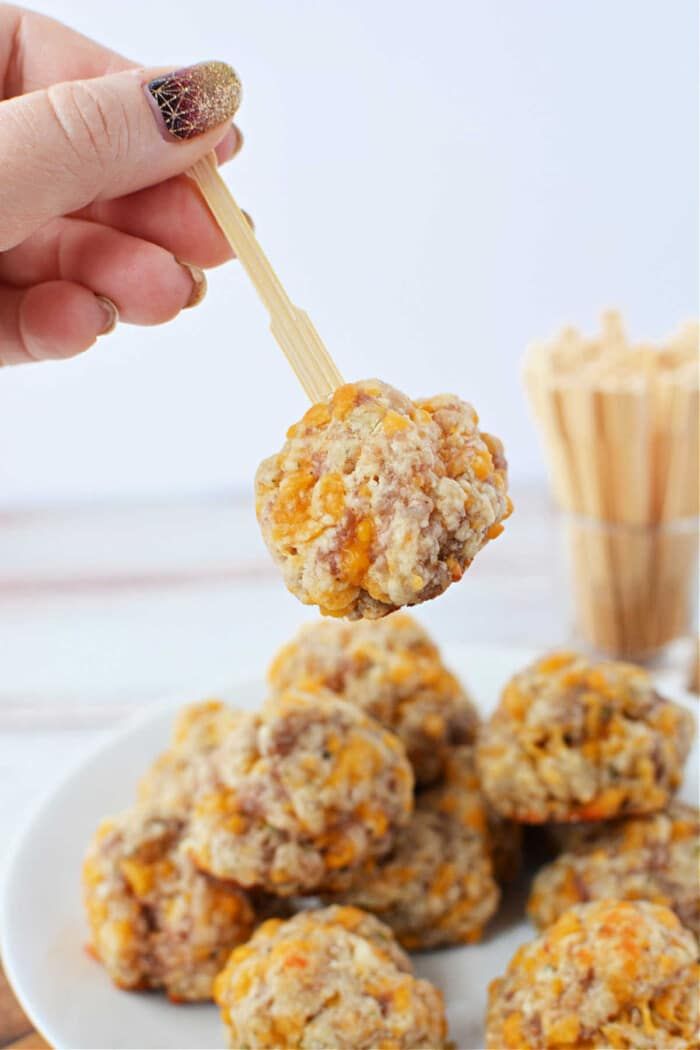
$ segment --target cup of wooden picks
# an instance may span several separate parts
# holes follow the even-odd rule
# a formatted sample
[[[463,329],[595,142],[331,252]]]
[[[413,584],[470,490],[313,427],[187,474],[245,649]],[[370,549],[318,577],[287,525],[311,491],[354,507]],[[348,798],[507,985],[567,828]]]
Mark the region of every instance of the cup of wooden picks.
[[[627,340],[619,314],[610,310],[603,315],[600,334],[589,338],[569,327],[550,342],[531,345],[526,353],[524,373],[528,396],[543,443],[556,502],[563,511],[577,627],[581,639],[590,649],[611,656],[640,660],[653,658],[674,640],[696,632],[698,537],[698,432],[700,376],[699,325],[690,322],[659,344],[634,344]]]

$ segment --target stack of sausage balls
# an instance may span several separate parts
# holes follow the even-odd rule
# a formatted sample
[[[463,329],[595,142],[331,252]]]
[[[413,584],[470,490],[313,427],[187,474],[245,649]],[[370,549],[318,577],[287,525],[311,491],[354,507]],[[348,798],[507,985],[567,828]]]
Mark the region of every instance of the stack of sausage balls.
[[[492,983],[487,1013],[487,1045],[492,1048],[693,1047],[697,1038],[698,812],[673,800],[693,731],[689,714],[658,695],[645,673],[629,665],[589,662],[568,652],[548,656],[507,684],[498,708],[486,725],[426,633],[409,615],[398,613],[379,621],[324,620],[308,625],[276,655],[269,670],[270,698],[259,712],[235,712],[216,700],[194,705],[179,715],[170,745],[144,776],[133,808],[100,826],[84,861],[84,890],[93,950],[120,988],[162,988],[174,1001],[216,999],[233,1048],[440,1048],[450,1046],[441,992],[414,974],[407,952],[478,941],[518,868],[522,825],[543,824],[555,858],[534,880],[528,911],[543,934],[517,952],[505,975]]]
[[[700,1045],[698,1014],[700,911],[700,823],[698,810],[674,800],[694,730],[692,715],[658,694],[649,676],[637,666],[612,662],[593,664],[570,651],[548,655],[513,678],[504,689],[498,708],[480,733],[476,759],[482,790],[500,816],[528,825],[545,825],[550,845],[559,855],[535,875],[527,912],[543,934],[517,951],[504,976],[491,983],[487,1019],[487,1047],[504,1049],[577,1047],[683,1050]]]

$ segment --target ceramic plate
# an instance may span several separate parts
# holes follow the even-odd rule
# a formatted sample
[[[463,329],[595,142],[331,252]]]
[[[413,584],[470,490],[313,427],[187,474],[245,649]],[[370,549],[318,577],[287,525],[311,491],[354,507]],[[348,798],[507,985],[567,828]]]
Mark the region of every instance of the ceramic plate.
[[[128,993],[115,989],[100,966],[84,950],[87,934],[80,900],[80,870],[84,850],[99,820],[130,805],[137,781],[155,754],[167,744],[174,711],[197,697],[183,696],[165,701],[129,723],[83,761],[37,808],[11,852],[0,906],[0,932],[3,960],[9,979],[33,1024],[55,1048],[88,1048],[215,1048],[227,1045],[215,1006],[209,1005],[174,1005],[156,993]],[[415,960],[418,974],[435,982],[445,994],[452,1039],[461,1050],[483,1046],[483,1019],[488,981],[502,972],[517,946],[534,934],[531,925],[521,917],[527,887],[524,883],[507,892],[505,902],[481,944],[418,955]],[[485,714],[491,709],[505,680],[535,655],[523,650],[476,647],[446,649],[447,662],[461,677]],[[209,693],[241,707],[254,708],[265,698],[264,682],[248,682]],[[682,795],[689,800],[697,798],[698,745],[694,746]],[[673,693],[664,682],[665,692],[692,708],[693,699]]]

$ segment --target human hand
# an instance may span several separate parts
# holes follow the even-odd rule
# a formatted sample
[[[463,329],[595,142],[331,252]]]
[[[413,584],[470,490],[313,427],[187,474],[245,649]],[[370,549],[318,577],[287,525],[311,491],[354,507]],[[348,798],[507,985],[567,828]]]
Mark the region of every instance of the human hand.
[[[242,143],[239,130],[230,123],[240,101],[240,85],[232,69],[222,63],[206,63],[173,73],[143,69],[51,19],[0,2],[0,328],[0,364],[70,357],[86,349],[120,320],[143,325],[160,324],[201,299],[207,285],[201,268],[217,265],[231,256],[230,250],[193,183],[181,173],[214,148],[220,163],[234,156]]]

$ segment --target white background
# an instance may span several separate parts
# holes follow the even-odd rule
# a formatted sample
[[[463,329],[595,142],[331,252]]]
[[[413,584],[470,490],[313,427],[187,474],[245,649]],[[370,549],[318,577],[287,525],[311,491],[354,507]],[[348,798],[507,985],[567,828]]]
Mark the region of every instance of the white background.
[[[184,64],[212,57],[231,61],[243,77],[245,97],[239,119],[247,145],[226,174],[294,298],[308,309],[348,379],[377,374],[416,396],[451,388],[474,402],[485,426],[504,437],[516,480],[532,479],[542,471],[537,442],[520,392],[518,365],[525,343],[572,321],[589,328],[604,305],[622,306],[634,336],[658,337],[696,310],[697,199],[696,4],[689,0],[431,0],[125,0],[37,0],[34,5],[146,64]],[[255,464],[279,445],[285,428],[304,408],[303,398],[266,329],[266,319],[242,272],[233,263],[214,274],[206,303],[159,330],[124,326],[79,361],[3,371],[0,375],[0,506],[79,498],[183,495],[250,486]]]

